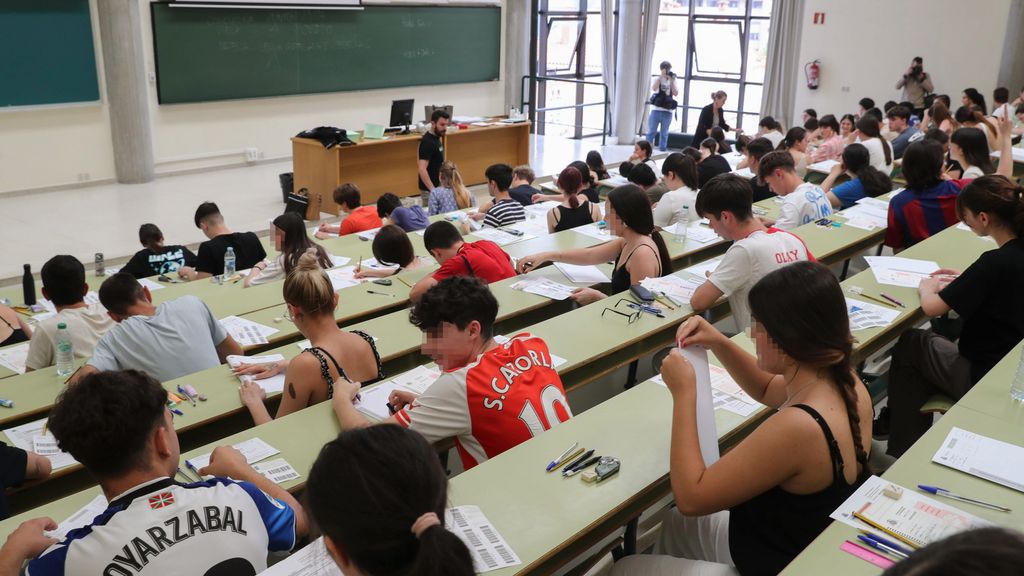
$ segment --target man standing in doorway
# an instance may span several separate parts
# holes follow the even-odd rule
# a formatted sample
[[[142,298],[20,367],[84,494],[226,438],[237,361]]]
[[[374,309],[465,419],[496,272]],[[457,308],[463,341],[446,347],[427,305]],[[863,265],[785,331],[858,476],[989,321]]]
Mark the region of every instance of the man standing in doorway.
[[[427,207],[431,191],[439,186],[439,171],[444,159],[444,137],[451,117],[446,111],[438,109],[432,113],[430,129],[423,135],[419,145],[418,160],[418,171],[419,187],[421,191],[421,205]]]

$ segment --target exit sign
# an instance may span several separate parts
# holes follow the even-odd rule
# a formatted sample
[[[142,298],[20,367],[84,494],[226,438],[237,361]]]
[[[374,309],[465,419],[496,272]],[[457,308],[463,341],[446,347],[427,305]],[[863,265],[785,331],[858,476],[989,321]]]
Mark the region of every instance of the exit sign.
[[[825,12],[815,12],[813,15],[813,24],[825,24]]]

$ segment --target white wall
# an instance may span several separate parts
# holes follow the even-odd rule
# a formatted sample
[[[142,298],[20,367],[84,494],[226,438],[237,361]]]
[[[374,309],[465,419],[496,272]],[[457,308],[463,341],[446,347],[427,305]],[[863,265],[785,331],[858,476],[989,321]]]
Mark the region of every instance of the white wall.
[[[821,83],[818,90],[807,89],[802,72],[796,90],[794,118],[800,118],[803,109],[814,108],[821,114],[856,113],[858,99],[872,97],[879,107],[888,100],[900,101],[900,91],[894,87],[914,56],[921,56],[935,84],[936,92],[949,94],[957,107],[963,88],[976,87],[991,103],[991,92],[996,86],[1007,28],[1011,0],[987,0],[980,2],[957,0],[806,0],[799,62],[801,66],[814,60],[821,60]],[[814,12],[826,12],[825,25],[813,25]]]
[[[158,105],[155,82],[149,82],[149,97],[157,173],[244,163],[243,149],[256,147],[265,159],[290,157],[290,137],[304,129],[324,125],[361,129],[365,122],[383,123],[387,119],[392,99],[415,97],[419,117],[425,104],[452,104],[459,115],[502,114],[504,107],[504,83],[504,79],[494,82],[395,89],[176,105]],[[30,110],[9,110],[0,112],[0,193],[66,185],[78,182],[80,174],[88,174],[88,180],[108,180],[115,177],[108,108],[105,104]],[[142,4],[144,45],[147,71],[155,71],[148,0],[137,0]],[[94,28],[102,94],[104,90],[95,1],[93,0]],[[503,71],[505,54],[504,43],[501,52]]]

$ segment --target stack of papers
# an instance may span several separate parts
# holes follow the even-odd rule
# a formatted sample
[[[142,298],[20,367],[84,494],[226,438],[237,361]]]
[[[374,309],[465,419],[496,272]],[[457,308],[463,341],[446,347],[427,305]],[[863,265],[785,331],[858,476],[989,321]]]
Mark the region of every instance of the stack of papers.
[[[360,391],[360,399],[355,403],[355,407],[361,411],[380,420],[384,420],[392,415],[387,406],[388,399],[394,389],[403,389],[419,395],[424,393],[429,386],[441,376],[441,371],[424,366],[420,366],[414,369],[372,387]]]
[[[250,465],[280,453],[277,449],[271,446],[258,437],[249,439],[233,445],[245,458]],[[209,465],[212,453],[206,453],[186,460],[186,465],[192,470],[196,472]]]
[[[884,327],[889,325],[900,315],[899,311],[886,308],[862,301],[846,297],[846,301],[851,331],[855,331],[878,327]]]
[[[63,521],[59,523],[56,530],[43,532],[47,536],[59,540],[64,540],[70,531],[84,527],[92,523],[94,519],[108,508],[108,502],[104,494],[100,494],[87,504],[69,517]]]
[[[723,410],[745,418],[751,415],[763,406],[746,394],[732,378],[724,368],[708,364],[712,397],[712,405],[714,410]],[[660,374],[651,379],[658,385],[666,386]]]
[[[953,427],[931,461],[1013,489],[1024,493],[1024,447],[997,440],[958,428]]]
[[[692,241],[697,243],[704,244],[721,239],[712,229],[697,225],[692,225],[687,227],[686,232],[686,237],[687,241]],[[665,232],[674,236],[679,233],[679,228],[684,225],[681,222],[671,225],[670,229],[666,229]]]
[[[862,198],[853,206],[837,213],[847,219],[844,225],[867,230],[871,230],[879,228],[886,228],[888,224],[888,202],[874,198]]]
[[[30,342],[25,342],[14,345],[0,348],[0,365],[1,365],[19,374],[24,374],[26,361]]]
[[[831,169],[835,166],[839,164],[839,162],[835,160],[826,160],[820,162],[814,163],[807,166],[808,170],[826,174],[830,173]]]
[[[48,430],[45,435],[43,431],[47,419],[42,419],[5,430],[4,433],[13,445],[24,450],[35,452],[48,458],[54,471],[76,464],[76,460],[69,454],[60,450],[54,436]]]
[[[292,553],[287,557],[259,574],[259,576],[343,576],[342,572],[326,550],[322,536],[304,547]]]
[[[609,276],[596,266],[590,265],[576,265],[557,262],[552,264],[567,277],[571,282],[588,284],[605,283],[611,282]]]
[[[703,280],[707,278],[709,274],[713,272],[717,268],[723,257],[718,257],[691,266],[685,269],[685,271]]]
[[[516,235],[501,229],[489,227],[484,227],[471,233],[476,237],[491,241],[500,246],[504,246],[516,242],[532,239],[538,237],[532,234],[523,233],[522,235]]]
[[[704,282],[704,280],[689,276],[683,277],[672,275],[662,277],[646,278],[641,281],[641,285],[656,294],[665,293],[677,300],[688,303],[696,289],[700,287]]]
[[[596,223],[592,223],[570,229],[577,233],[597,239],[605,243],[613,238],[607,227],[600,228]]]
[[[243,347],[268,343],[268,337],[278,332],[278,329],[247,320],[236,316],[229,316],[220,320],[221,324],[237,343]]]
[[[226,359],[229,365],[233,368],[243,365],[262,364],[281,361],[285,359],[283,355],[279,354],[254,356],[229,355]],[[273,394],[282,392],[285,384],[285,372],[282,372],[270,378],[256,380],[249,376],[238,376],[240,381],[251,381],[257,384],[268,394]]]
[[[936,262],[899,257],[865,256],[865,259],[869,265],[878,283],[904,287],[917,288],[921,281],[940,268]]]
[[[523,221],[508,226],[506,227],[524,232],[524,237],[536,237],[545,236],[549,234],[547,223],[547,219],[545,215],[535,215],[531,212],[527,212],[527,219]]]
[[[513,283],[510,288],[546,297],[555,300],[564,300],[570,297],[575,289],[574,287],[559,283],[549,279],[541,277],[528,277]]]

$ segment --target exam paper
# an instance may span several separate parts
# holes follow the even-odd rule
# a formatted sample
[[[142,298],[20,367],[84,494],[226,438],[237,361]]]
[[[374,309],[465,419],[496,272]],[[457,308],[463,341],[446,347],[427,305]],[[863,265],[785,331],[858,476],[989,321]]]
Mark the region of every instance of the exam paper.
[[[723,257],[718,257],[710,260],[704,261],[691,266],[685,269],[685,271],[702,279],[706,279],[709,273],[713,272],[717,268]]]
[[[980,435],[954,426],[931,461],[1013,489],[1024,493],[1024,447]]]
[[[514,283],[509,286],[513,289],[546,297],[555,300],[564,300],[570,297],[575,287],[565,285],[546,278],[530,278],[528,277]]]
[[[474,559],[474,567],[477,574],[521,564],[520,559],[497,530],[487,519],[478,507],[469,505],[451,508],[446,511],[446,518],[445,522],[447,529],[455,534],[467,545]]]
[[[48,458],[54,471],[76,464],[78,463],[71,455],[58,449],[56,438],[50,433],[43,434],[46,418],[4,430],[4,433],[13,445],[24,450],[36,452]]]
[[[847,297],[846,302],[851,331],[855,331],[878,327],[884,327],[889,325],[899,316],[900,312],[896,310],[889,309],[866,302]]]
[[[524,206],[524,210],[528,213],[531,213],[535,215],[539,218],[543,216],[546,223],[546,216],[548,212],[559,205],[561,203],[554,201],[546,201],[530,205],[528,206]]]
[[[256,463],[252,465],[253,469],[276,484],[280,484],[284,482],[299,478],[301,476],[284,458],[277,458],[277,459]]]
[[[374,229],[360,232],[356,235],[363,240],[372,241],[375,236],[379,232],[380,228],[376,228]]]
[[[25,374],[25,365],[28,353],[30,342],[25,342],[11,346],[0,348],[0,365],[1,365],[19,374]]]
[[[387,406],[388,399],[394,389],[404,389],[419,395],[423,394],[429,386],[441,376],[440,371],[423,366],[419,366],[411,370],[386,381],[360,391],[360,399],[353,405],[359,410],[381,421],[390,417],[391,413]]]
[[[260,438],[252,438],[233,445],[233,447],[240,451],[250,465],[280,453],[277,449],[272,447]],[[188,467],[196,472],[209,465],[210,461],[211,453],[207,453],[185,460]]]
[[[351,261],[350,257],[334,255],[330,255],[334,267],[343,266],[347,264]]]
[[[153,281],[148,278],[142,278],[137,280],[139,284],[145,288],[149,288],[150,292],[163,289],[166,287],[158,282]]]
[[[259,576],[343,576],[342,572],[326,550],[322,536],[259,574]]]
[[[357,285],[362,281],[354,277],[355,269],[355,265],[351,265],[327,270],[326,272],[331,282],[334,291]]]
[[[567,279],[575,283],[583,283],[590,284],[610,282],[610,278],[599,267],[591,265],[576,265],[556,262],[552,264],[567,277]]]
[[[92,500],[83,507],[67,518],[58,524],[57,529],[50,531],[44,531],[44,535],[48,537],[63,541],[70,531],[84,527],[92,523],[94,519],[108,508],[108,502],[106,498],[103,494],[99,494]]]
[[[576,233],[598,239],[603,242],[606,242],[612,239],[610,232],[607,227],[600,229],[596,223],[592,223],[570,229]]]
[[[268,337],[278,332],[278,329],[267,326],[236,316],[230,316],[220,319],[221,324],[230,335],[242,346],[248,346],[268,343]]]
[[[714,404],[709,365],[707,354],[707,349],[697,346],[688,346],[681,349],[683,355],[693,366],[696,377],[696,416],[699,442],[705,466],[709,467],[720,458],[717,431],[714,416]]]
[[[536,238],[537,236],[525,233],[518,236],[501,229],[489,227],[484,227],[472,232],[473,236],[491,241],[500,246],[502,246],[521,241]]]
[[[835,160],[825,160],[820,162],[814,163],[807,166],[807,169],[813,171],[826,174],[829,174],[833,167],[839,164],[839,162]]]
[[[243,365],[263,364],[282,361],[286,358],[281,354],[274,354],[270,355],[256,356],[233,355],[229,355],[226,359],[229,365],[233,368]],[[282,372],[272,377],[263,379],[254,379],[250,376],[238,376],[240,382],[251,381],[257,384],[268,394],[278,393],[282,392],[285,384],[285,374],[282,370]]]
[[[697,225],[688,225],[686,231],[686,240],[698,243],[705,244],[721,239],[712,229]],[[678,234],[679,228],[684,224],[680,222],[672,225],[670,229],[666,229],[665,232],[674,236]]]
[[[890,285],[917,288],[921,280],[927,277],[933,272],[939,269],[938,263],[931,261],[921,260],[892,256],[864,256],[871,269],[878,283]]]
[[[750,170],[749,166],[741,169],[732,169],[731,173],[747,179],[753,178],[756,175]]]
[[[654,278],[646,278],[641,281],[641,285],[649,290],[657,294],[663,292],[671,296],[676,300],[689,303],[690,299],[697,288],[703,284],[704,280],[689,276],[683,277],[672,275]]]
[[[507,228],[517,229],[525,234],[521,238],[546,236],[549,234],[547,222],[546,214],[538,215],[532,212],[527,212],[527,219],[523,221],[507,226]]]

